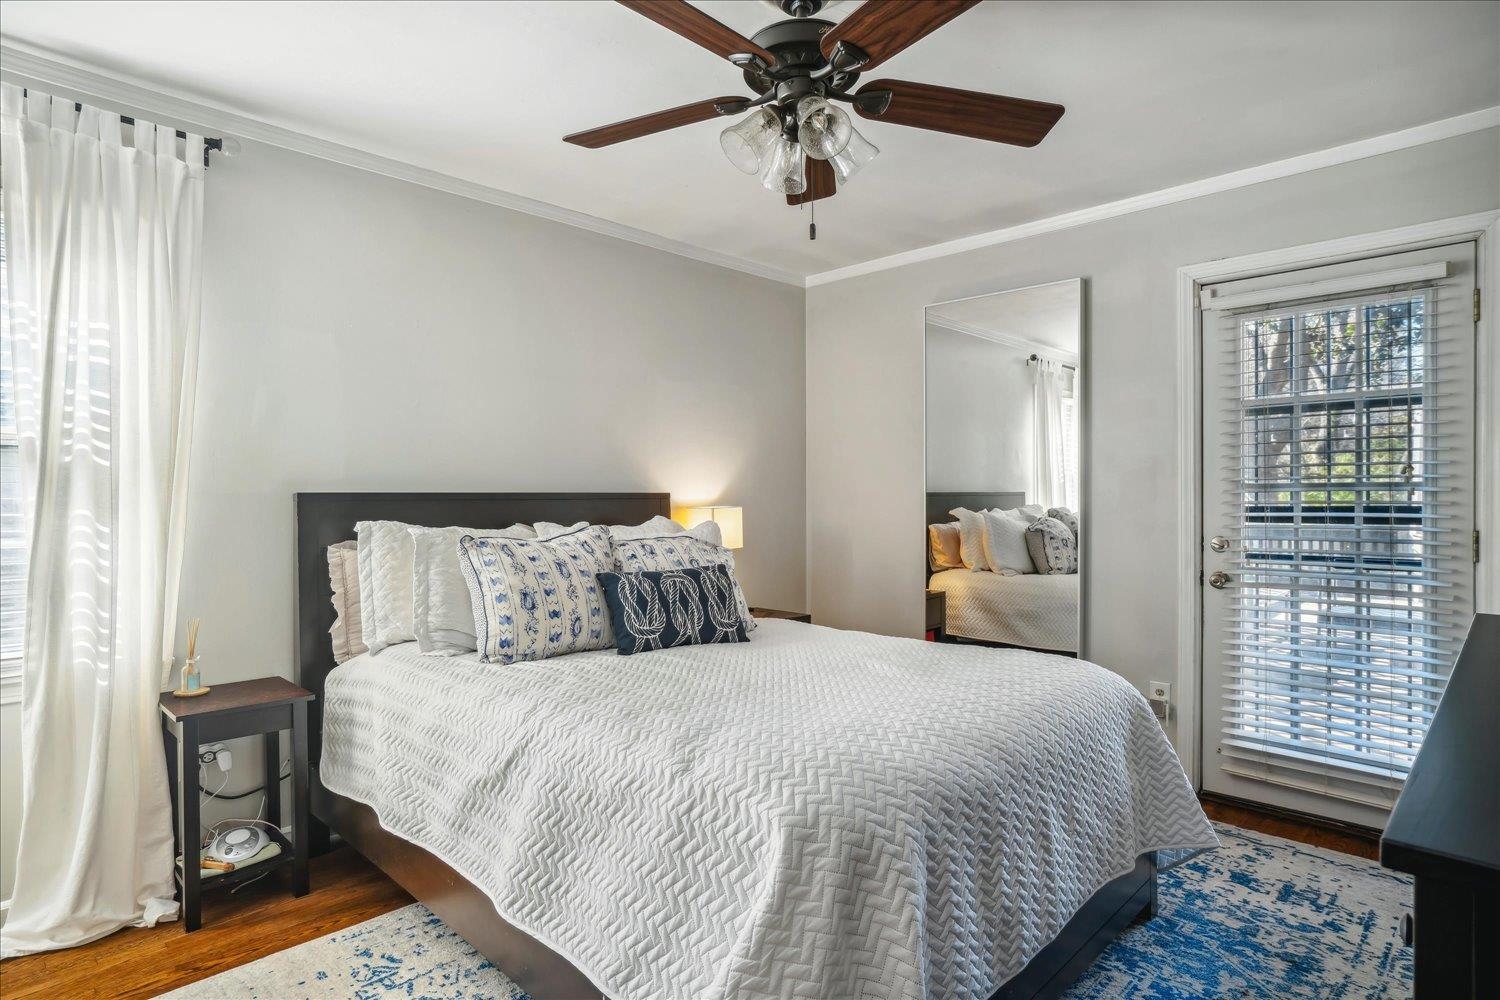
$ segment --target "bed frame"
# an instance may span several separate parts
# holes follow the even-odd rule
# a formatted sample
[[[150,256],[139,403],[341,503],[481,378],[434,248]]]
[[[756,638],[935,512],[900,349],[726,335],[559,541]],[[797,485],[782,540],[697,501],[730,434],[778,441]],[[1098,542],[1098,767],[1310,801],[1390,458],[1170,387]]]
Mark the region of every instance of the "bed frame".
[[[574,964],[499,916],[485,893],[431,853],[383,829],[371,808],[326,790],[319,775],[322,734],[322,701],[326,677],[335,665],[328,631],[334,620],[325,547],[355,537],[354,524],[361,520],[395,520],[432,527],[458,525],[491,529],[543,520],[566,524],[582,520],[603,524],[635,524],[671,512],[668,493],[513,494],[509,493],[304,493],[296,495],[296,670],[298,682],[318,697],[309,706],[309,747],[313,818],[310,841],[315,854],[328,850],[334,833],[425,904],[535,1000],[573,1000],[603,995]],[[1058,936],[991,1000],[1047,1000],[1060,996],[1128,925],[1156,913],[1157,887],[1155,855],[1142,855],[1133,872],[1106,885],[1085,904]],[[934,496],[994,496],[998,494],[930,494]]]

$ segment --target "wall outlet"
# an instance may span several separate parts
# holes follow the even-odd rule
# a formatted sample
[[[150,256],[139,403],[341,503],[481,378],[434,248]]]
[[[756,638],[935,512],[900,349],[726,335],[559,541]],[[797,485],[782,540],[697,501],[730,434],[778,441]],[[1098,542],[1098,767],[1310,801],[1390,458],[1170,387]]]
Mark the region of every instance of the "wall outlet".
[[[1171,706],[1171,683],[1156,681],[1151,681],[1148,685],[1148,700],[1156,717],[1163,722],[1170,718]]]

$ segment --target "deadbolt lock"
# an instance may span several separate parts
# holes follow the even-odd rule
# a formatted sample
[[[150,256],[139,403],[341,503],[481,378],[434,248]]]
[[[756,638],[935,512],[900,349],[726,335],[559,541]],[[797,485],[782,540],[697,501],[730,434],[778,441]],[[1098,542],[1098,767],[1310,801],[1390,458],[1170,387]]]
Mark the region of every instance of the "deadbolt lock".
[[[1209,546],[1215,553],[1221,553],[1227,550],[1230,543],[1224,536],[1216,535],[1209,540]]]

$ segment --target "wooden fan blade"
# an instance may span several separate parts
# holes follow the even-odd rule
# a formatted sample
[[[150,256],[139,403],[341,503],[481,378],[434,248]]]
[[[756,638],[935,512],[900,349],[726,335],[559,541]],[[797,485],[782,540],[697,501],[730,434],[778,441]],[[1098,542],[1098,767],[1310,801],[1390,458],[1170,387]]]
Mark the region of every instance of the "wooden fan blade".
[[[825,56],[831,58],[839,42],[847,42],[862,51],[869,59],[857,68],[863,72],[874,68],[977,4],[979,0],[864,0],[864,3],[822,37],[820,47]]]
[[[836,177],[831,163],[808,156],[805,160],[806,190],[800,195],[786,195],[787,205],[799,205],[833,196],[836,192]]]
[[[723,58],[738,54],[757,55],[768,67],[777,61],[774,55],[683,0],[616,0],[621,4]]]
[[[1066,110],[1062,105],[896,80],[878,80],[862,85],[858,96],[884,91],[891,94],[889,107],[879,114],[868,111],[857,100],[853,107],[863,118],[1028,147],[1035,146],[1046,136]]]
[[[718,117],[717,105],[734,102],[744,103],[746,98],[733,96],[716,98],[662,111],[566,136],[564,142],[588,148],[597,148]]]

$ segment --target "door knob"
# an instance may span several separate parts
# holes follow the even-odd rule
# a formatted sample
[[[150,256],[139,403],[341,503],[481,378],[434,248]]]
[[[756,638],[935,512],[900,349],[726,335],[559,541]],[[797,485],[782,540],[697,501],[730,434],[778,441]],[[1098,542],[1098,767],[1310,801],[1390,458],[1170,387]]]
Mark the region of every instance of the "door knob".
[[[1215,571],[1209,577],[1208,581],[1210,586],[1216,589],[1223,589],[1229,582],[1231,578],[1228,574],[1223,571]]]
[[[1230,543],[1224,536],[1216,535],[1209,540],[1209,546],[1215,553],[1221,553],[1227,550]]]

